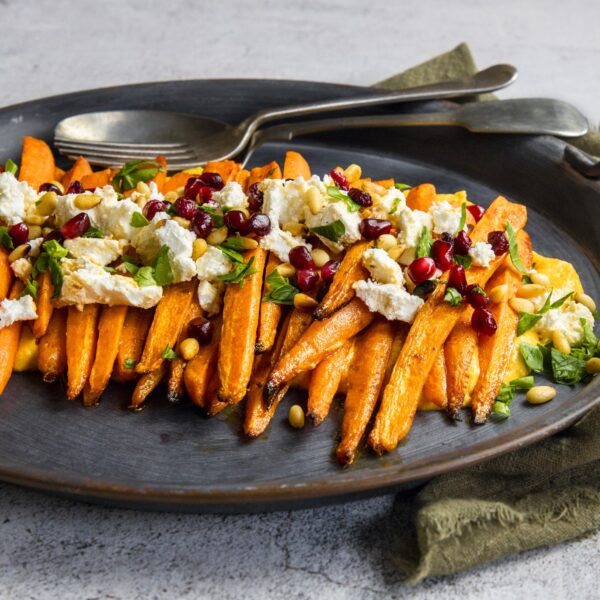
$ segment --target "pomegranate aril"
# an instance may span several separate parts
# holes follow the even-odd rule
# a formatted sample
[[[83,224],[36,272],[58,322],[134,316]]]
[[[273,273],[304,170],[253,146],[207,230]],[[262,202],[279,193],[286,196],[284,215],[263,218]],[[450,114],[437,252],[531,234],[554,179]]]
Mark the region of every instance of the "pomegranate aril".
[[[476,222],[478,222],[481,218],[485,212],[485,208],[479,205],[475,204],[472,205],[468,206],[467,205],[467,209],[471,214]]]
[[[467,255],[469,250],[472,245],[472,240],[465,231],[460,231],[457,235],[454,241],[454,250],[455,254],[463,255]]]
[[[168,203],[158,200],[151,200],[145,204],[142,212],[147,219],[151,221],[157,213],[162,212],[166,212],[168,208]]]
[[[484,308],[488,306],[490,302],[489,298],[481,287],[475,284],[467,285],[466,293],[465,295],[468,302],[473,308]]]
[[[203,181],[198,177],[190,177],[187,181],[184,187],[184,195],[186,198],[195,199],[205,185]]]
[[[347,180],[345,176],[341,173],[335,170],[331,170],[329,174],[332,179],[337,186],[341,189],[345,191],[349,190],[349,185]]]
[[[19,246],[27,242],[29,233],[28,226],[23,222],[21,222],[11,226],[8,230],[8,232],[12,240],[14,247]]]
[[[464,267],[461,265],[453,264],[450,269],[447,285],[456,289],[461,295],[465,294],[467,286],[467,282]]]
[[[297,271],[296,276],[298,288],[302,291],[308,291],[315,287],[319,280],[319,274],[313,269],[303,269]]]
[[[197,211],[192,220],[192,229],[197,236],[201,238],[206,238],[210,234],[214,227],[212,219],[208,214],[204,212],[199,210]]]
[[[437,240],[432,244],[431,254],[436,266],[443,271],[449,270],[453,263],[453,248],[451,243],[441,240]]]
[[[314,270],[316,266],[312,257],[307,247],[299,245],[293,248],[289,252],[289,261],[296,269],[303,270]]]
[[[200,175],[199,179],[203,182],[203,185],[213,189],[213,190],[220,191],[224,187],[224,183],[220,174],[212,172],[205,172]]]
[[[447,232],[443,232],[440,237],[441,240],[447,242],[451,244],[454,244],[454,236],[451,234]]]
[[[248,232],[256,235],[261,237],[267,235],[271,230],[271,225],[270,218],[266,214],[260,213],[254,213],[250,218],[247,223]]]
[[[224,214],[224,222],[226,226],[230,231],[237,232],[243,234],[247,233],[247,222],[245,214],[239,210],[231,210]]]
[[[359,231],[364,238],[368,240],[373,240],[384,234],[390,233],[392,226],[390,221],[380,219],[368,218],[362,220],[359,226]]]
[[[61,244],[63,243],[65,238],[64,237],[58,228],[57,230],[50,231],[49,233],[44,236],[43,241],[45,242],[54,240]]]
[[[491,246],[496,256],[498,256],[507,252],[509,248],[509,244],[507,236],[504,231],[493,231],[488,234],[488,242]]]
[[[471,320],[471,325],[476,332],[486,335],[493,335],[497,329],[497,324],[491,312],[484,308],[475,308]]]
[[[82,212],[69,219],[60,229],[61,234],[66,239],[71,239],[82,236],[90,227],[91,225],[90,219],[87,213]]]
[[[413,282],[417,284],[429,279],[434,276],[436,269],[436,265],[433,259],[428,257],[422,257],[414,260],[408,267],[408,272]]]
[[[362,191],[357,188],[353,188],[348,191],[348,195],[354,202],[358,204],[362,207],[367,207],[372,206],[373,202],[372,197],[369,193]]]
[[[195,214],[197,209],[195,201],[192,199],[184,197],[180,197],[175,201],[174,206],[177,215],[188,220],[192,220]]]
[[[197,317],[190,321],[187,328],[188,336],[194,338],[202,345],[208,344],[212,340],[214,329],[212,322],[204,317]]]
[[[264,193],[259,189],[259,183],[257,182],[251,185],[248,191],[248,201],[249,207],[252,212],[256,212],[260,210],[262,206],[264,197]]]
[[[340,266],[340,261],[334,260],[329,260],[321,269],[321,279],[325,282],[330,282],[334,277],[338,270]]]
[[[45,183],[41,184],[38,191],[41,192],[45,192],[52,191],[59,195],[63,194],[62,193],[60,189],[55,185],[51,183],[47,182],[49,183]]]
[[[210,187],[206,186],[201,186],[196,196],[196,200],[201,204],[207,203],[211,201],[213,197],[213,191]]]
[[[85,190],[83,186],[80,181],[76,180],[71,182],[66,191],[67,194],[80,194],[84,193]]]

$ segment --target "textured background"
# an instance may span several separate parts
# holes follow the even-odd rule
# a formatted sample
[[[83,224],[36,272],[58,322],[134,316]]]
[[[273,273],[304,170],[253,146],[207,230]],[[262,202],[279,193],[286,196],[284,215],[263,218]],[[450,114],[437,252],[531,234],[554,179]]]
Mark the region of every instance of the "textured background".
[[[91,0],[0,0],[0,105],[86,88],[159,79],[222,77],[260,77],[306,79],[361,84],[373,83],[467,40],[481,66],[504,61],[519,65],[520,80],[501,96],[549,95],[572,101],[595,122],[600,121],[600,43],[598,35],[600,4],[595,0],[574,0],[570,2],[506,0],[500,4],[477,0],[406,0],[402,2],[345,0],[227,1],[220,2]],[[0,484],[0,598],[98,598],[327,599],[440,598],[595,598],[598,592],[599,533],[555,548],[526,553],[461,575],[430,580],[414,588],[406,588],[394,566],[395,548],[404,528],[404,518],[395,511],[393,496],[320,509],[265,515],[225,517],[143,513],[77,504]]]

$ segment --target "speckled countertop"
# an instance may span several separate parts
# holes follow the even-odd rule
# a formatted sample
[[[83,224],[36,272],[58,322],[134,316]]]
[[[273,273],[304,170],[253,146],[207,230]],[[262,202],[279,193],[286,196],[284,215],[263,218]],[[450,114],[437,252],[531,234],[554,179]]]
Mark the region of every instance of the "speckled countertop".
[[[0,106],[67,91],[138,81],[203,77],[262,77],[325,80],[358,84],[376,81],[468,40],[481,66],[502,61],[518,64],[522,77],[505,96],[546,95],[561,97],[576,104],[596,122],[600,121],[600,37],[600,4],[595,0],[575,0],[571,2],[506,0],[500,4],[479,0],[457,3],[433,0],[405,0],[399,4],[382,0],[287,0],[196,2],[189,0],[102,0],[0,0]],[[597,598],[600,534],[506,559],[456,576],[432,579],[413,588],[406,587],[394,565],[395,549],[403,524],[392,495],[344,505],[293,512],[243,516],[188,515],[145,513],[80,504],[0,484],[0,598],[120,598],[302,599],[473,598]]]

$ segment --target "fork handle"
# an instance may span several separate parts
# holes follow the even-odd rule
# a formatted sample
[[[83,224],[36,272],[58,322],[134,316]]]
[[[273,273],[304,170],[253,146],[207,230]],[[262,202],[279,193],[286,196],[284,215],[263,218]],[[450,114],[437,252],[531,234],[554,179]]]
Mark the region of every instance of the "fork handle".
[[[464,79],[453,80],[424,85],[391,92],[385,91],[372,95],[357,96],[349,98],[321,101],[308,104],[263,110],[256,113],[244,121],[240,126],[249,129],[248,134],[252,134],[261,125],[269,121],[298,117],[306,115],[331,111],[353,109],[393,103],[428,100],[446,98],[452,98],[490,92],[503,88],[511,84],[517,78],[517,69],[511,65],[505,64],[498,64],[490,67]]]

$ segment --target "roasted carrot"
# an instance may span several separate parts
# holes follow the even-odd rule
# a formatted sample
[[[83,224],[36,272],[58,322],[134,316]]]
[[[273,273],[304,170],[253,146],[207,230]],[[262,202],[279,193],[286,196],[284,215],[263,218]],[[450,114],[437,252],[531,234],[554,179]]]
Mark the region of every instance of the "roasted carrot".
[[[320,425],[328,415],[331,405],[339,387],[342,375],[354,356],[354,339],[349,339],[341,347],[324,358],[312,371],[308,390],[307,415],[312,418],[314,425]]]
[[[89,377],[95,355],[97,338],[97,326],[100,306],[96,304],[84,305],[82,311],[73,305],[68,308],[67,325],[67,398],[72,401],[81,393]]]
[[[339,268],[324,298],[316,308],[313,314],[314,318],[318,320],[326,319],[353,299],[355,295],[353,285],[357,280],[368,278],[368,273],[362,264],[362,255],[366,249],[370,247],[371,242],[360,242],[350,247],[343,258]]]
[[[54,181],[57,181],[62,182],[62,180],[65,174],[65,170],[62,169],[58,167],[55,167],[54,172]]]
[[[245,262],[253,261],[253,268],[257,271],[245,279],[244,285],[230,284],[225,291],[222,314],[223,320],[218,365],[220,384],[218,395],[221,401],[236,404],[245,396],[252,370],[261,302],[263,276],[266,260],[266,250],[259,247],[246,253]]]
[[[137,373],[145,373],[156,370],[164,360],[162,355],[168,347],[173,348],[184,325],[187,312],[196,288],[195,282],[191,281],[174,284],[166,288],[163,296],[157,306],[146,340],[140,361],[135,368]]]
[[[71,168],[62,177],[61,182],[65,190],[67,190],[72,181],[77,181],[81,182],[83,178],[94,173],[88,161],[84,157],[80,156],[76,160]]]
[[[240,186],[245,190],[243,191],[247,191],[248,187],[248,181],[250,176],[250,172],[248,170],[244,169],[240,169],[240,171],[236,174],[235,181],[240,184]]]
[[[0,329],[0,395],[2,394],[12,374],[21,334],[23,321],[17,321],[10,325]],[[9,299],[18,299],[23,289],[23,283],[19,280],[15,280],[11,287],[9,295]]]
[[[389,179],[375,181],[374,183],[383,187],[387,189],[393,187],[395,182],[393,178],[389,178]]]
[[[218,173],[221,177],[224,183],[235,180],[235,177],[239,171],[240,166],[233,161],[229,160],[224,161],[208,162],[204,168],[204,172],[211,173]]]
[[[163,168],[163,170],[160,170],[151,181],[157,186],[157,190],[161,193],[163,192],[167,177],[167,162],[164,156],[157,156],[154,161],[158,162]]]
[[[148,397],[156,388],[160,383],[167,372],[167,364],[163,361],[156,369],[142,375],[136,384],[134,390],[129,408],[135,409],[139,409]]]
[[[471,319],[473,310],[469,307],[453,328],[444,346],[444,353],[446,364],[446,380],[448,401],[446,406],[448,415],[455,420],[464,404],[469,388],[470,379],[469,374],[473,361],[473,357],[478,351],[478,339],[476,331],[471,326]]]
[[[298,341],[296,345],[287,352],[278,360],[267,381],[264,388],[264,398],[268,407],[280,388],[302,371],[311,370],[328,355],[336,350],[348,340],[370,324],[374,317],[362,301],[356,298],[339,310],[326,320],[313,322]]]
[[[218,396],[218,391],[220,387],[220,381],[217,375],[210,380],[207,395],[207,414],[210,416],[214,416],[231,405],[229,403],[221,401]]]
[[[113,375],[114,379],[121,382],[133,380],[137,378],[135,367],[139,361],[143,350],[146,337],[152,321],[153,311],[133,307],[128,309],[120,336],[117,355],[113,369]]]
[[[280,168],[276,161],[274,161],[262,167],[256,167],[251,170],[247,183],[248,187],[255,183],[261,182],[263,180],[269,178],[276,179],[282,176]]]
[[[443,286],[438,286],[417,314],[384,392],[382,400],[369,441],[370,445],[379,453],[393,449],[397,444],[409,431],[415,416],[418,400],[426,378],[437,355],[456,323],[463,315],[468,306],[453,307],[443,300],[445,291]],[[527,215],[525,206],[510,203],[500,196],[493,202],[470,234],[474,242],[486,240],[489,231],[504,230],[507,220],[517,231],[525,225]],[[505,256],[499,256],[487,267],[474,267],[469,270],[468,282],[484,286],[503,260]]]
[[[494,303],[489,307],[497,323],[497,330],[493,336],[480,335],[479,349],[480,369],[480,375],[474,390],[472,400],[472,409],[474,416],[474,423],[481,424],[485,422],[489,416],[493,403],[499,392],[513,352],[519,316],[509,305],[509,299],[515,295],[521,283],[522,276],[513,266],[508,258],[501,268],[488,283],[488,291],[499,285],[507,285],[508,289],[507,297],[499,303]],[[531,269],[532,257],[531,242],[529,236],[523,231],[519,231],[517,235],[521,260],[526,269]]]
[[[268,351],[274,343],[278,325],[283,311],[282,305],[272,302],[266,301],[262,301],[260,307],[259,321],[255,351],[258,354]],[[266,279],[271,273],[281,262],[275,254],[271,252],[269,256],[265,270],[265,280],[262,293],[263,297],[267,294],[268,290]]]
[[[425,212],[427,212],[431,206],[436,200],[436,192],[435,188],[432,184],[426,183],[415,187],[411,188],[406,197],[407,206],[412,210],[419,210]]]
[[[2,247],[0,250],[0,300],[5,299],[9,292],[13,281],[13,273],[8,260],[9,252]]]
[[[51,150],[47,143],[42,140],[28,136],[24,136],[23,141],[19,177],[19,181],[26,181],[33,189],[37,191],[41,184],[54,180],[55,163],[53,155]]]
[[[341,430],[341,440],[336,451],[339,462],[343,464],[350,464],[355,458],[356,450],[371,417],[383,386],[387,367],[395,337],[396,325],[392,322],[378,318],[357,338],[355,356],[354,360],[349,370],[347,388]]]
[[[122,332],[128,310],[126,306],[104,306],[101,312],[98,325],[98,338],[96,352],[89,378],[84,389],[83,402],[85,406],[92,406],[97,403],[109,381],[118,352]]]
[[[36,308],[38,316],[32,325],[32,330],[35,338],[39,339],[45,334],[54,309],[52,302],[53,288],[49,270],[38,276],[38,292],[36,300]]]
[[[164,184],[163,189],[163,193],[166,193],[170,191],[175,191],[180,188],[184,187],[188,179],[197,175],[183,171],[181,171],[172,175]]]
[[[94,172],[90,174],[84,176],[81,181],[82,186],[86,189],[93,189],[106,186],[110,183],[112,179],[113,173],[111,169],[105,169],[105,170]]]
[[[290,178],[294,179],[298,177],[303,177],[305,180],[311,178],[311,170],[309,164],[300,153],[293,151],[287,151],[285,157],[283,172],[283,178]]]
[[[434,404],[441,408],[445,408],[447,404],[446,364],[443,347],[437,354],[430,370],[425,380],[422,392],[422,401]]]
[[[44,382],[52,382],[65,372],[67,365],[67,346],[66,348],[67,337],[66,333],[67,327],[67,308],[61,308],[53,311],[46,333],[39,341],[38,368],[42,374]]]

